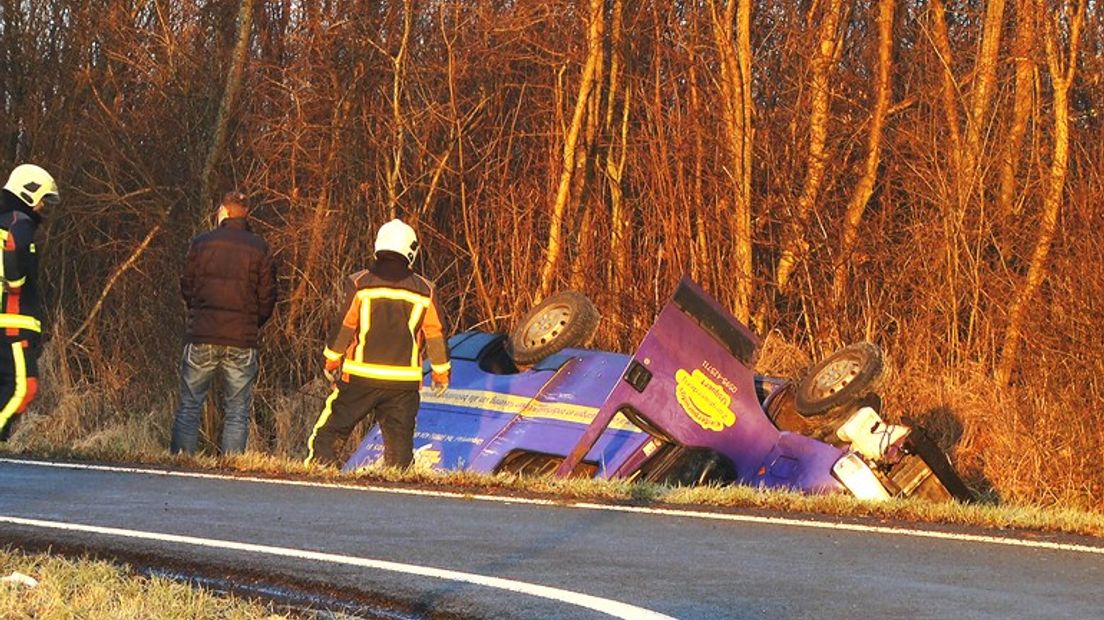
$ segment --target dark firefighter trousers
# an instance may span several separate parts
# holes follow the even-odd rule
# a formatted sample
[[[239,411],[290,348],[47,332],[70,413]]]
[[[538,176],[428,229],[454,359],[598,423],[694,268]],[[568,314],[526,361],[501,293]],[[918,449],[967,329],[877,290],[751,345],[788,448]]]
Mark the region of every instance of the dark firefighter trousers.
[[[374,387],[360,383],[356,377],[352,377],[349,382],[339,380],[327,400],[308,442],[307,464],[337,465],[335,454],[335,443],[344,441],[360,421],[370,415],[370,423],[379,423],[384,443],[384,465],[405,468],[413,461],[413,436],[417,412],[420,404],[419,392],[415,389],[406,388],[398,389]]]
[[[12,341],[0,338],[0,442],[7,441],[13,432],[16,420],[37,394],[37,351],[25,340]]]

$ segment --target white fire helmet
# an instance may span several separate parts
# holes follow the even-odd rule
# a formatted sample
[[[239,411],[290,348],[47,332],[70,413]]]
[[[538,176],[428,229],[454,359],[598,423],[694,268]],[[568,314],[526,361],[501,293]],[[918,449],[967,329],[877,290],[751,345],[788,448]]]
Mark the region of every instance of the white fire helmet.
[[[3,188],[19,198],[29,207],[34,208],[44,201],[50,204],[59,203],[60,197],[55,180],[47,171],[40,167],[32,164],[22,164],[13,169]]]
[[[392,219],[381,226],[377,234],[375,245],[375,252],[388,251],[399,254],[407,258],[408,262],[412,265],[418,250],[418,243],[416,234],[412,227],[398,219]]]

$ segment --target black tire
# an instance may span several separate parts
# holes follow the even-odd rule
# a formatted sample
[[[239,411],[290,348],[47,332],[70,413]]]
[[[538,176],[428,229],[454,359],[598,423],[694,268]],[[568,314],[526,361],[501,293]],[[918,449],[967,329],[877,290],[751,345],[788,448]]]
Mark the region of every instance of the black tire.
[[[532,309],[520,322],[510,337],[510,352],[516,364],[530,365],[565,348],[572,347],[585,347],[592,339],[597,329],[600,316],[596,308],[586,296],[576,291],[563,291],[549,297]]]
[[[860,342],[843,348],[814,366],[798,384],[795,395],[795,407],[799,414],[806,416],[820,415],[853,403],[867,396],[876,388],[883,369],[883,357],[880,349],[871,342]]]

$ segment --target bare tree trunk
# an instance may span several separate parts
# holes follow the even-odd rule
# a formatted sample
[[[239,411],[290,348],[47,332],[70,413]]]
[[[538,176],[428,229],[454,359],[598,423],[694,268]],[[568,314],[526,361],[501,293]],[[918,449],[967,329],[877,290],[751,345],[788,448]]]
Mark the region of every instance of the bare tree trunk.
[[[615,300],[623,300],[625,291],[630,250],[629,243],[629,218],[625,208],[622,183],[628,149],[629,118],[632,92],[630,82],[626,79],[622,88],[621,82],[624,62],[622,31],[623,0],[614,0],[611,20],[611,54],[607,105],[605,110],[604,129],[609,141],[605,159],[605,173],[610,195],[610,295]],[[609,309],[612,324],[615,330],[622,324],[622,304],[614,302]],[[623,99],[620,111],[620,121],[615,141],[614,118],[619,91]]]
[[[92,325],[101,310],[108,295],[120,277],[136,263],[138,259],[148,247],[155,236],[159,233],[167,219],[167,209],[166,212],[150,230],[125,261],[119,265],[108,279],[88,314],[79,327],[68,337],[67,344],[73,344]]]
[[[1036,64],[1034,56],[1036,41],[1036,18],[1032,6],[1032,0],[1019,0],[1017,8],[1017,25],[1015,45],[1015,77],[1014,98],[1012,118],[1001,163],[998,202],[999,213],[1002,217],[1017,216],[1022,212],[1022,202],[1015,197],[1017,187],[1016,176],[1019,171],[1021,151],[1035,99],[1035,84]]]
[[[871,121],[867,155],[862,176],[859,180],[846,210],[841,237],[839,258],[835,268],[833,284],[833,300],[836,308],[840,307],[848,287],[849,263],[858,235],[859,225],[874,189],[881,160],[881,147],[890,94],[890,75],[893,59],[893,26],[896,0],[880,0],[878,18],[878,60],[875,103]]]
[[[202,213],[213,207],[213,198],[212,177],[214,168],[222,156],[225,145],[231,110],[235,104],[241,87],[245,64],[248,58],[249,44],[252,28],[253,0],[242,0],[239,7],[238,22],[238,33],[224,92],[217,114],[211,142],[201,175],[201,194],[198,206]]]
[[[394,132],[392,156],[386,179],[386,187],[388,198],[388,213],[390,218],[398,217],[398,205],[399,201],[403,154],[405,143],[406,128],[402,108],[403,87],[405,79],[405,64],[412,25],[413,13],[412,0],[403,0],[403,30],[399,49],[392,58],[393,76],[391,97],[392,127]]]
[[[1047,271],[1047,260],[1053,238],[1056,232],[1068,168],[1069,148],[1069,89],[1076,71],[1081,31],[1086,9],[1086,0],[1074,0],[1075,6],[1064,5],[1061,14],[1052,18],[1046,15],[1044,6],[1040,0],[1035,3],[1038,15],[1046,21],[1043,32],[1048,65],[1053,88],[1054,130],[1054,144],[1046,195],[1039,227],[1039,234],[1025,281],[1010,311],[1009,324],[1004,338],[1001,356],[995,374],[996,381],[1003,386],[1008,384],[1017,361],[1027,307],[1033,300]],[[1068,49],[1063,59],[1058,30],[1063,23],[1068,24]]]
[[[708,290],[713,285],[706,278],[709,272],[710,256],[708,237],[706,229],[707,223],[706,205],[703,187],[705,147],[700,124],[694,123],[693,158],[691,203],[698,206],[691,211],[692,223],[694,230],[694,247],[691,264],[691,277]],[[688,77],[690,112],[692,118],[704,118],[695,58],[691,56]],[[711,204],[709,215],[715,217],[715,203]]]
[[[753,102],[751,95],[750,0],[728,0],[723,7],[723,12],[718,12],[717,0],[708,0],[714,41],[720,60],[720,83],[723,100],[723,116],[725,120],[725,139],[729,152],[730,175],[734,183],[732,216],[733,228],[733,259],[731,276],[735,280],[736,290],[733,312],[740,320],[747,322],[750,318],[753,270],[752,259],[751,194],[751,155]]]
[[[1005,0],[990,0],[984,4],[986,8],[979,53],[976,59],[974,73],[974,85],[971,95],[971,106],[966,127],[966,147],[962,170],[968,195],[973,195],[980,184],[980,175],[979,164],[983,142],[996,74],[1004,18]]]
[[[577,146],[576,169],[569,192],[568,208],[564,219],[571,220],[570,210],[573,196],[580,210],[574,235],[576,242],[569,275],[569,287],[578,291],[585,287],[587,274],[600,268],[596,265],[588,267],[587,263],[595,262],[594,246],[596,213],[591,200],[587,200],[586,191],[592,175],[599,165],[595,152],[598,134],[603,117],[603,94],[602,87],[606,81],[605,70],[606,66],[604,32],[598,49],[593,80],[594,89],[588,99],[582,139]],[[605,8],[603,3],[603,21]]]
[[[735,226],[734,237],[736,244],[734,250],[737,278],[737,294],[735,312],[742,321],[750,320],[754,276],[753,267],[752,216],[751,198],[752,150],[754,133],[752,124],[754,109],[752,96],[751,9],[751,0],[739,0],[736,28],[740,84],[739,113],[741,160],[739,183],[741,203],[734,218]]]
[[[958,350],[959,277],[960,255],[959,247],[962,243],[961,226],[964,217],[966,198],[961,180],[963,176],[964,146],[961,136],[959,110],[961,92],[953,71],[954,61],[950,45],[946,19],[946,10],[942,0],[933,0],[932,5],[933,42],[943,68],[941,75],[941,91],[945,123],[950,136],[950,174],[952,181],[943,198],[942,218],[944,241],[944,282],[948,321],[946,341],[952,354]]]
[[[958,108],[959,102],[959,88],[954,75],[953,66],[954,62],[949,40],[945,14],[946,10],[942,0],[933,0],[931,9],[932,21],[933,43],[939,56],[942,67],[941,78],[942,89],[941,90],[944,115],[947,128],[950,133],[952,164],[952,169],[957,172],[960,168],[959,164],[962,152],[962,143]]]
[[[460,187],[460,199],[465,241],[471,260],[476,289],[485,316],[493,331],[497,331],[497,321],[494,310],[494,305],[488,290],[483,272],[479,241],[473,233],[467,187],[464,143],[465,137],[464,123],[457,104],[456,73],[453,41],[446,31],[443,7],[441,13],[441,33],[447,49],[449,102],[453,121],[453,130],[457,154],[457,162]]]
[[[843,12],[843,0],[827,0],[819,23],[817,43],[810,65],[810,87],[811,93],[809,139],[806,176],[796,209],[788,226],[776,272],[776,287],[784,294],[796,263],[807,251],[804,231],[812,210],[817,201],[823,180],[827,157],[825,149],[830,112],[830,75],[839,55],[841,46],[839,27]]]
[[[0,51],[7,59],[0,74],[0,86],[7,96],[0,98],[0,111],[4,112],[2,133],[4,137],[1,154],[6,161],[15,161],[22,159],[19,150],[21,124],[17,118],[8,117],[16,111],[16,103],[24,99],[24,75],[29,73],[23,65],[22,43],[26,39],[23,30],[23,13],[20,0],[4,0],[1,6],[2,10],[0,17],[3,21],[4,33],[2,40],[6,49]]]
[[[594,88],[595,77],[599,70],[598,64],[602,56],[602,42],[604,30],[604,0],[590,0],[588,39],[588,56],[581,76],[575,108],[571,123],[566,132],[563,153],[562,170],[549,224],[548,243],[545,259],[541,270],[537,300],[542,299],[550,294],[563,249],[561,239],[564,215],[570,196],[574,175],[581,172],[587,162],[577,160],[580,136],[585,130],[589,99]]]

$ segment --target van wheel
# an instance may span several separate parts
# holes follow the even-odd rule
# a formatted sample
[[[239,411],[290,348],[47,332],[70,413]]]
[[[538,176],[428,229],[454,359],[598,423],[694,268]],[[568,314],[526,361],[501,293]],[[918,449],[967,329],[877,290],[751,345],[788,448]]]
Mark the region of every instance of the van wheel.
[[[798,384],[795,395],[795,407],[800,414],[807,416],[821,415],[831,410],[851,404],[873,392],[881,376],[883,368],[883,357],[880,349],[871,342],[860,342],[843,348],[815,365]]]
[[[510,337],[510,353],[517,364],[530,365],[565,348],[574,347],[585,347],[592,340],[597,329],[600,316],[596,308],[586,296],[576,291],[563,291],[549,297],[532,309],[521,321]]]

